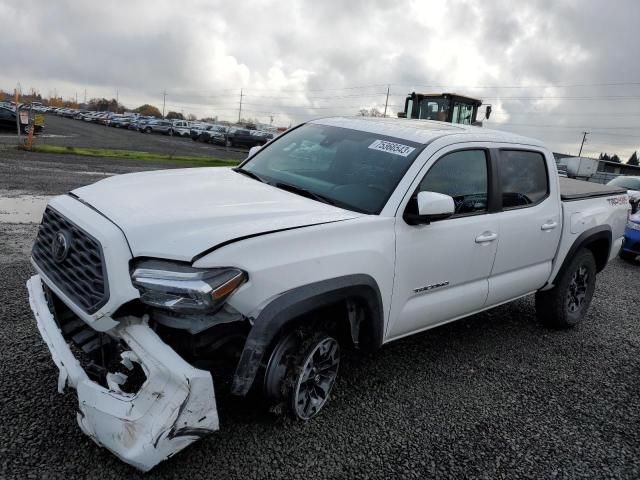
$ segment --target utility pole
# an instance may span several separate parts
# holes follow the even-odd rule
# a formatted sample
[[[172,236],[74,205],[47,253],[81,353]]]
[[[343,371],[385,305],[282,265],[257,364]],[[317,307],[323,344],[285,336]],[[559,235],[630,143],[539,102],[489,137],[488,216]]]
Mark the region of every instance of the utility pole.
[[[167,94],[166,90],[167,89],[163,90],[163,107],[162,114],[163,120],[165,117],[165,112],[166,98]]]
[[[86,106],[87,98],[87,91],[85,87],[84,92],[84,103]]]
[[[389,97],[390,85],[388,85],[387,90],[385,104],[384,112],[383,116],[386,117],[387,111],[388,101]]]
[[[239,124],[241,120],[242,104],[243,95],[243,91],[242,87],[240,93],[239,110],[238,118],[238,122]]]
[[[78,98],[77,91],[75,93],[75,100],[76,108],[78,103]]]
[[[120,90],[116,89],[116,110],[118,109],[119,103],[119,91]]]
[[[580,148],[578,156],[579,158],[581,155],[581,151],[582,153],[583,146],[586,140],[586,136],[591,132],[588,132],[584,131],[583,134],[582,142]]]

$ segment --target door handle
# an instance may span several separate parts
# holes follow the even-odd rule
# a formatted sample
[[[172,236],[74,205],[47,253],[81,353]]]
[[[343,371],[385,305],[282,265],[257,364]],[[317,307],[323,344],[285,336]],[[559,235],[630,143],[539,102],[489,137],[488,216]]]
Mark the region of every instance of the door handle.
[[[558,223],[554,221],[549,221],[551,222],[546,223],[541,226],[541,230],[546,231],[551,230],[557,227]]]
[[[491,242],[497,239],[498,235],[494,232],[487,231],[476,237],[475,242],[478,243],[484,243]]]

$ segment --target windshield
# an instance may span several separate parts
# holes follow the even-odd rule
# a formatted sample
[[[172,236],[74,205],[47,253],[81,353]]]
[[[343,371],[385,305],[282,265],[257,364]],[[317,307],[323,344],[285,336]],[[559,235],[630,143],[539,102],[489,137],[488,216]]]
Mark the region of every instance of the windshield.
[[[400,180],[421,150],[421,144],[383,135],[337,127],[314,124],[305,124],[271,142],[240,167],[271,184],[283,184],[305,190],[328,200],[338,206],[364,213],[375,214],[380,212]]]
[[[626,177],[622,176],[614,179],[609,182],[608,185],[624,188],[630,190],[636,190],[640,191],[640,177]]]

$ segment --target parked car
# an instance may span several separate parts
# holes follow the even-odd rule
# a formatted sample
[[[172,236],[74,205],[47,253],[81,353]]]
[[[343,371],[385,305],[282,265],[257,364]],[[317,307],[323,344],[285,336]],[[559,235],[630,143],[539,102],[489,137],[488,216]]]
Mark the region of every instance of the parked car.
[[[135,117],[127,116],[123,116],[111,120],[109,126],[116,128],[128,128],[131,123],[135,121]]]
[[[159,133],[163,134],[168,135],[172,127],[172,122],[167,120],[152,120],[145,123],[140,129],[144,133]]]
[[[640,253],[640,212],[630,215],[626,225],[623,244],[619,254],[622,259],[629,261],[634,260]]]
[[[198,138],[204,142],[207,142],[221,145],[225,145],[227,129],[227,127],[220,125],[213,125],[208,129],[202,132],[200,138]]]
[[[251,147],[266,144],[268,140],[264,135],[255,135],[252,130],[237,128],[234,127],[229,129],[226,136],[226,145],[231,147],[240,146]]]
[[[14,134],[17,130],[16,121],[16,116],[15,109],[7,106],[0,106],[0,128],[5,129],[9,129],[14,131]]]
[[[640,176],[620,176],[608,182],[608,185],[626,189],[629,196],[632,207],[632,213],[636,213],[639,209],[640,205]]]
[[[186,137],[190,137],[190,122],[183,120],[173,120],[172,125],[168,132],[169,135],[173,136],[173,135]]]
[[[288,131],[257,151],[237,168],[198,168],[117,175],[52,199],[47,206],[31,254],[36,273],[28,282],[29,298],[40,332],[60,372],[58,388],[76,388],[79,427],[99,444],[141,470],[148,470],[219,426],[212,373],[206,366],[225,364],[234,371],[230,394],[242,397],[251,391],[304,421],[321,413],[330,397],[338,373],[342,348],[377,350],[381,345],[535,293],[535,311],[541,322],[554,328],[570,328],[584,320],[596,287],[596,276],[621,249],[629,202],[624,189],[558,177],[552,152],[537,140],[475,127],[424,121],[336,117],[316,120]]]
[[[190,136],[192,140],[197,141],[201,140],[201,136],[203,132],[210,130],[215,126],[205,123],[192,123],[190,129]]]

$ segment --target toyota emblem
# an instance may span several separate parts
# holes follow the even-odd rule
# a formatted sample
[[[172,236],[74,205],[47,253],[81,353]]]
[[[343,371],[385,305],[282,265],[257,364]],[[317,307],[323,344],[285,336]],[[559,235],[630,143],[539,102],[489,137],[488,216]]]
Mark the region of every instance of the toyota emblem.
[[[58,263],[64,261],[68,254],[70,245],[70,239],[68,233],[64,231],[58,231],[54,236],[51,245],[51,252],[54,260]]]

